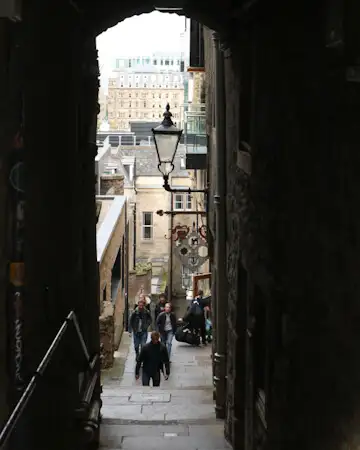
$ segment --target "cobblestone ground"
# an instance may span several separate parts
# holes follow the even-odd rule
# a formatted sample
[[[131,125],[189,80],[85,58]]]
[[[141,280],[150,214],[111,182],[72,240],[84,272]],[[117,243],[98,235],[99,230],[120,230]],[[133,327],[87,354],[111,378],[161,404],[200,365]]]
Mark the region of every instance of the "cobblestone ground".
[[[171,374],[169,380],[162,379],[160,388],[142,387],[140,382],[134,379],[135,354],[129,339],[125,336],[126,345],[122,347],[122,352],[126,352],[126,360],[123,374],[120,378],[109,378],[103,382],[103,420],[101,430],[101,448],[112,450],[118,449],[131,450],[223,450],[231,448],[226,442],[223,436],[223,421],[216,421],[212,396],[212,367],[210,346],[195,348],[174,341],[172,354]]]

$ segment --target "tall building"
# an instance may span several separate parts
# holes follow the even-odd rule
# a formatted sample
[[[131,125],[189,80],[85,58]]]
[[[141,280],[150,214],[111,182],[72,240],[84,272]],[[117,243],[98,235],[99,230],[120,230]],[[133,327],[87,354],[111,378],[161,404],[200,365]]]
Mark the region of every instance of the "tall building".
[[[174,122],[181,120],[181,109],[184,102],[184,62],[182,53],[167,54],[158,52],[150,56],[122,57],[116,59],[114,72],[108,83],[108,118],[111,130],[130,130],[131,122],[145,121],[143,122],[158,121],[162,119],[166,104],[170,102]]]

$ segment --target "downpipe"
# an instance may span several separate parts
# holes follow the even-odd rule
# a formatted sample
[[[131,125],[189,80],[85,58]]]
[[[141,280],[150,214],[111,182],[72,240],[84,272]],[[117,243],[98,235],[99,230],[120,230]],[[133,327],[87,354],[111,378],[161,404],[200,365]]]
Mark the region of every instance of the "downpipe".
[[[215,246],[215,283],[216,305],[216,344],[214,358],[214,374],[215,397],[216,404],[215,409],[217,418],[224,419],[226,414],[226,364],[227,342],[227,297],[228,291],[226,265],[226,156],[226,142],[225,123],[226,119],[225,108],[225,91],[224,68],[224,60],[220,45],[218,34],[214,32],[213,36],[215,60],[215,137],[216,141],[215,145],[216,159],[216,188],[214,199],[216,225]]]
[[[89,410],[88,416],[83,426],[83,434],[84,444],[87,445],[94,444],[94,449],[99,442],[99,431],[100,427],[101,417],[100,411],[102,406],[102,399],[95,399],[91,404]]]

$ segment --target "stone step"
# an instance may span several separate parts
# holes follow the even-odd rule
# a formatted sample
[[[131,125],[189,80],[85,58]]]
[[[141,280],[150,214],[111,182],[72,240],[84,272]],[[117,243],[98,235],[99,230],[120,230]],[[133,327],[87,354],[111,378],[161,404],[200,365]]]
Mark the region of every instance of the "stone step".
[[[143,449],[150,450],[226,450],[231,448],[227,443],[223,436],[224,427],[223,422],[217,422],[210,425],[188,425],[184,424],[170,425],[102,425],[101,430],[101,449],[116,450],[114,449],[135,450]]]

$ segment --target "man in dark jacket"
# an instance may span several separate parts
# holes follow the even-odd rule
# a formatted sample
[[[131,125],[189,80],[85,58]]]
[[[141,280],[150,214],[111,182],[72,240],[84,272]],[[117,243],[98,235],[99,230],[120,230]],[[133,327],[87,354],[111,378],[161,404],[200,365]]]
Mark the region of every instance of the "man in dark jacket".
[[[151,313],[145,308],[145,304],[143,300],[140,300],[136,308],[130,317],[130,324],[131,330],[133,334],[133,338],[135,351],[137,357],[139,354],[139,347],[145,345],[147,340],[148,329],[152,322]]]
[[[199,333],[201,337],[203,345],[207,345],[206,338],[206,333],[205,318],[204,311],[200,304],[197,300],[194,300],[188,310],[183,319],[184,322],[188,323],[189,329],[195,331]]]
[[[148,344],[144,345],[138,358],[135,370],[135,378],[139,380],[140,369],[142,365],[142,386],[149,386],[151,378],[153,383],[153,387],[159,387],[161,378],[160,372],[164,372],[164,365],[165,367],[165,380],[167,380],[170,374],[169,357],[165,345],[160,342],[160,334],[156,331],[151,332],[151,340]]]
[[[177,328],[176,320],[176,316],[171,310],[171,304],[166,302],[165,306],[165,310],[158,315],[157,320],[157,327],[161,337],[162,342],[165,344],[168,352],[169,358],[170,359],[172,345],[172,341]]]
[[[156,305],[155,310],[155,322],[160,313],[161,313],[165,310],[165,306],[167,302],[167,300],[165,294],[160,294],[159,297],[159,303]]]

